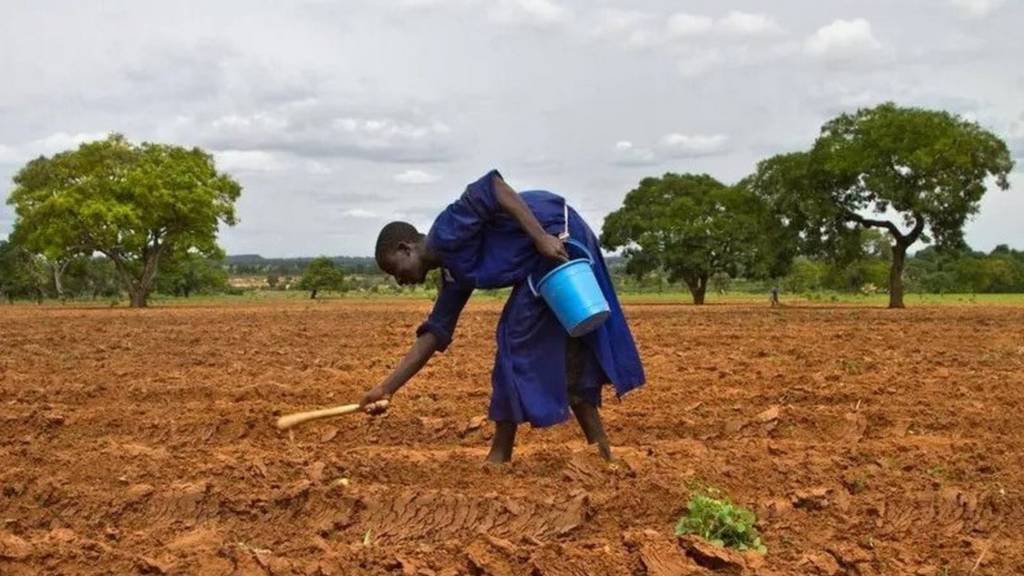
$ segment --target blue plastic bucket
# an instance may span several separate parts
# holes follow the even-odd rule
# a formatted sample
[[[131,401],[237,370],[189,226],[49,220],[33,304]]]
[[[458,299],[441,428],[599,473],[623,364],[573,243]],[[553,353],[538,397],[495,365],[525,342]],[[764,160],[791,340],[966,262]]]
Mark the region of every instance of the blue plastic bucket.
[[[593,271],[594,260],[592,255],[583,243],[570,238],[567,242],[581,249],[587,257],[571,260],[553,269],[543,276],[535,287],[531,276],[528,276],[528,284],[534,295],[542,297],[571,337],[578,337],[593,331],[605,321],[611,312]]]

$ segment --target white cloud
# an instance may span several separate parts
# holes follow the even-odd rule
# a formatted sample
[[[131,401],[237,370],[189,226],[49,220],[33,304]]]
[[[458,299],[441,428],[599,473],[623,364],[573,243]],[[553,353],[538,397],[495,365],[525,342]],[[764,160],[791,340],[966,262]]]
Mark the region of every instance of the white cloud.
[[[774,19],[768,15],[756,13],[749,13],[737,11],[731,11],[717,23],[718,27],[726,32],[738,35],[747,36],[752,36],[767,35],[781,33],[782,29]]]
[[[567,20],[569,16],[569,10],[552,0],[497,0],[491,4],[490,14],[491,18],[501,23],[514,24],[524,24],[542,26],[547,26]]]
[[[958,9],[966,16],[973,18],[982,18],[987,16],[1002,6],[1006,0],[950,0],[950,4]]]
[[[737,11],[731,11],[723,17],[716,20],[708,16],[679,12],[670,15],[666,22],[666,28],[670,37],[677,38],[687,38],[707,35],[716,32],[726,35],[751,37],[756,36],[766,36],[780,34],[783,30],[773,17],[760,13],[752,13]]]
[[[876,52],[883,47],[873,34],[870,22],[862,18],[851,20],[837,19],[830,24],[820,28],[806,40],[804,47],[805,52],[815,57],[827,60],[853,60]]]
[[[287,167],[272,153],[261,150],[222,150],[213,153],[218,169],[228,172],[271,172],[283,170]]]
[[[54,154],[60,152],[74,149],[83,143],[105,139],[109,134],[101,132],[69,134],[65,132],[58,132],[46,137],[32,142],[24,149],[31,156]]]
[[[723,134],[704,135],[700,134],[689,135],[678,133],[669,133],[660,138],[655,148],[639,146],[628,140],[617,141],[614,147],[613,164],[624,166],[647,166],[659,164],[669,159],[693,158],[716,155],[727,151],[726,145],[729,138]]]
[[[369,219],[378,218],[377,214],[371,211],[359,208],[342,211],[339,216],[360,219]]]
[[[652,26],[656,19],[654,15],[645,12],[614,9],[605,9],[598,12],[596,22],[589,33],[592,37],[600,39],[612,39],[617,41],[627,48],[642,48],[659,44],[662,40],[662,35]]]
[[[406,184],[427,184],[437,182],[440,178],[438,175],[432,174],[422,170],[416,169],[409,169],[394,175],[394,180],[399,183]]]
[[[441,161],[450,158],[451,128],[439,120],[411,120],[382,114],[359,115],[314,101],[290,104],[246,115],[232,114],[219,117],[200,127],[198,138],[215,149],[284,151],[296,156],[313,159],[325,157],[348,157],[387,162]]]
[[[109,135],[103,132],[87,133],[78,133],[72,134],[61,131],[42,138],[36,139],[19,145],[11,146],[0,145],[0,163],[20,164],[39,156],[50,156],[62,152],[76,149],[80,144],[105,139]]]
[[[677,158],[688,158],[712,155],[724,152],[729,138],[724,134],[705,135],[699,134],[691,135],[676,133],[671,133],[662,137],[659,143],[660,148],[666,156]]]
[[[1008,138],[1007,142],[1010,148],[1011,153],[1017,160],[1016,171],[1021,172],[1024,168],[1024,113],[1022,113],[1017,120],[1011,123],[1008,130]]]
[[[21,159],[14,148],[9,147],[4,145],[0,145],[0,163],[18,163]]]
[[[723,63],[725,59],[722,50],[715,48],[700,49],[686,55],[679,60],[677,64],[677,69],[683,77],[690,78],[702,75],[702,74]]]
[[[501,24],[546,27],[567,21],[571,15],[571,11],[555,0],[397,0],[396,5],[401,9],[425,12],[437,10],[447,10],[460,11],[467,14],[483,12],[489,20]]]
[[[659,17],[647,12],[613,9],[606,9],[598,12],[597,23],[593,28],[592,35],[598,37],[619,39],[626,47],[649,46],[662,44],[669,40],[686,41],[698,38],[705,39],[713,35],[736,38],[764,37],[780,34],[783,30],[771,15],[733,11],[717,20],[709,16],[682,12],[671,13],[661,24],[656,25]]]
[[[315,160],[307,160],[302,164],[307,173],[315,175],[327,175],[333,173],[333,169],[325,163]]]
[[[654,151],[648,148],[641,147],[637,147],[630,141],[623,140],[617,142],[614,147],[613,164],[624,166],[647,166],[656,164],[660,161],[656,158]]]
[[[405,8],[410,8],[414,9],[421,8],[428,8],[443,5],[447,3],[447,0],[399,0],[399,6]]]
[[[677,37],[687,37],[703,35],[711,31],[714,23],[711,17],[680,12],[677,12],[669,17],[667,24],[667,29],[670,36]]]

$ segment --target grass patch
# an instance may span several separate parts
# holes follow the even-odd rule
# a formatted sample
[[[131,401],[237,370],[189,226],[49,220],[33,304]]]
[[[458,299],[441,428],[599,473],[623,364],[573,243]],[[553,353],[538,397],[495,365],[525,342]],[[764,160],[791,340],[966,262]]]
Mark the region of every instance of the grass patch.
[[[718,491],[711,487],[692,494],[687,507],[687,514],[680,518],[675,528],[676,535],[695,534],[716,545],[743,551],[752,550],[763,554],[767,554],[767,549],[761,541],[760,535],[755,527],[756,517],[753,512],[746,508],[733,503]]]

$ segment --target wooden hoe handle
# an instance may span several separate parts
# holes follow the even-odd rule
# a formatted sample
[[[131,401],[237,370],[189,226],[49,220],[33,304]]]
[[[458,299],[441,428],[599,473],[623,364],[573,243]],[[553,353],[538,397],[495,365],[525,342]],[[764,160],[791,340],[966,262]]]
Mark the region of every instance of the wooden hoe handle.
[[[318,410],[297,413],[283,416],[278,419],[276,424],[278,429],[285,430],[306,422],[332,417],[339,416],[361,411],[360,404],[349,404],[340,406]],[[382,408],[386,408],[387,404],[387,400],[382,400],[377,403]]]

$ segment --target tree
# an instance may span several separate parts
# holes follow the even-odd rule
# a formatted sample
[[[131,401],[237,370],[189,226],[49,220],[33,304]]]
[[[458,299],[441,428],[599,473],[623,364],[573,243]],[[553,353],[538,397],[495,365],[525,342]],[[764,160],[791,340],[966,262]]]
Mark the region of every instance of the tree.
[[[625,248],[626,272],[639,278],[652,271],[661,269],[668,272],[670,282],[684,282],[690,291],[695,304],[703,304],[709,278],[719,273],[752,277],[781,275],[788,266],[791,255],[763,203],[743,187],[729,187],[707,175],[666,173],[662,178],[644,178],[638,187],[626,194],[623,206],[606,217],[600,241],[609,249]]]
[[[191,251],[179,252],[172,254],[168,257],[157,280],[157,288],[159,292],[187,298],[196,293],[205,291],[210,292],[224,290],[227,286],[228,274],[223,268],[223,252],[210,256]]]
[[[801,256],[795,260],[788,275],[783,279],[782,284],[783,288],[789,292],[806,292],[820,289],[827,272],[827,267],[824,263],[810,260]]]
[[[13,242],[7,241],[0,241],[0,297],[5,298],[11,303],[16,298],[21,298],[31,296],[41,300],[43,293],[43,288],[40,281],[42,276],[35,260],[32,255]]]
[[[101,297],[107,297],[116,298],[120,296],[120,283],[117,272],[109,258],[102,256],[97,256],[89,258],[79,258],[73,261],[66,274],[69,289],[80,297],[88,297],[94,299]]]
[[[217,252],[216,237],[219,223],[235,224],[234,204],[242,189],[230,176],[217,172],[211,155],[200,149],[153,143],[134,144],[115,134],[104,140],[82,144],[78,149],[32,160],[17,173],[14,179],[15,187],[8,200],[16,212],[15,230],[27,248],[41,254],[92,254],[98,251],[111,260],[129,294],[132,307],[145,307],[162,259],[173,251],[193,251],[211,256]]]
[[[312,260],[307,266],[299,283],[299,289],[311,291],[310,299],[315,299],[319,290],[344,290],[344,274],[329,257],[319,257]]]
[[[898,107],[890,103],[840,116],[826,123],[810,151],[776,156],[758,164],[757,173],[749,181],[752,189],[799,229],[805,253],[823,253],[841,261],[858,241],[858,228],[880,228],[890,233],[892,250],[888,282],[891,308],[903,308],[903,272],[908,248],[919,240],[951,247],[962,243],[962,227],[968,217],[976,213],[990,177],[1000,189],[1008,189],[1007,176],[1014,166],[1006,145],[1001,139],[972,122],[946,112]]]

